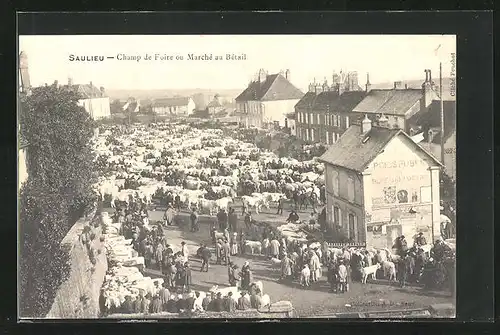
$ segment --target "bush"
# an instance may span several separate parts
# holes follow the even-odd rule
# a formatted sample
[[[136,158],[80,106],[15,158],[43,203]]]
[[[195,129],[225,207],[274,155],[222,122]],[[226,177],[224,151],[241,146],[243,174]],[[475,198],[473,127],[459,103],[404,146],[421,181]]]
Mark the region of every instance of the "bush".
[[[68,253],[59,245],[71,227],[85,212],[88,207],[94,204],[95,198],[92,186],[96,179],[93,163],[95,157],[91,145],[95,125],[90,116],[78,103],[81,98],[77,92],[54,86],[33,88],[31,96],[20,95],[20,119],[21,136],[29,143],[28,156],[29,178],[20,191],[20,211],[19,215],[20,245],[20,317],[44,317],[49,311],[61,283],[68,278],[70,269]]]

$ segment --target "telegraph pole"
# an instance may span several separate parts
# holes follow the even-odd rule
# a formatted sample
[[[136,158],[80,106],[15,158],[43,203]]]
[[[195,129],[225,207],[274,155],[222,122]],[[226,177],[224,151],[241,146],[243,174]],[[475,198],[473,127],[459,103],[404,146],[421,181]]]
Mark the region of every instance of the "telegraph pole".
[[[441,163],[444,164],[444,159],[445,155],[444,150],[444,117],[443,96],[443,90],[442,85],[443,87],[442,78],[442,64],[440,61],[440,82],[439,86],[440,90],[440,116],[441,136],[440,142],[441,154]]]

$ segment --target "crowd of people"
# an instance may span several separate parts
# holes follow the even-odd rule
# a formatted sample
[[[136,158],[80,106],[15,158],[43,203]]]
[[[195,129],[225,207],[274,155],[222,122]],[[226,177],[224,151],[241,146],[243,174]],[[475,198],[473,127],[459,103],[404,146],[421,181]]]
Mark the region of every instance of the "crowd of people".
[[[164,282],[162,286],[157,285],[153,293],[154,294],[141,292],[137,297],[126,296],[125,301],[119,310],[114,313],[133,314],[154,314],[167,312],[170,313],[185,313],[222,312],[228,312],[243,311],[251,309],[260,309],[263,305],[262,292],[257,286],[251,286],[246,290],[242,290],[236,298],[231,290],[225,295],[221,292],[203,292],[190,290],[184,294],[171,288]]]

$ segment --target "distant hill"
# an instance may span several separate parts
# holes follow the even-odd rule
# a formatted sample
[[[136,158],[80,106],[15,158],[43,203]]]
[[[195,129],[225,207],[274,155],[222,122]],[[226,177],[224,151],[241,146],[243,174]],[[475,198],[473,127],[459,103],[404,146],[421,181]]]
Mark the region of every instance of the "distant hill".
[[[125,100],[131,97],[142,100],[149,100],[179,96],[187,96],[191,97],[197,94],[202,94],[207,97],[212,97],[218,93],[221,97],[234,99],[242,92],[244,88],[239,89],[222,89],[218,90],[200,89],[165,89],[143,90],[139,90],[129,89],[125,90],[121,89],[106,89],[106,93],[112,101],[116,99]]]
[[[444,100],[455,100],[455,97],[450,95],[450,84],[451,78],[442,78],[443,84],[443,96]],[[412,80],[402,81],[402,85],[404,88],[406,83],[409,88],[420,88],[424,80]],[[375,83],[371,84],[371,89],[386,89],[395,87],[393,82],[387,82],[385,83]],[[439,78],[432,78],[435,84],[435,89],[439,94]]]

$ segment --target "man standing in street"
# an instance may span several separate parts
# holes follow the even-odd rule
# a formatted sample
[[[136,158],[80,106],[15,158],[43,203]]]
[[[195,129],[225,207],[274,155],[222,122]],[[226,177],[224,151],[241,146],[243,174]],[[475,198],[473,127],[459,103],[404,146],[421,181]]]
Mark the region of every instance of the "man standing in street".
[[[280,215],[282,215],[283,214],[284,200],[283,196],[281,195],[278,201],[277,213],[275,214]]]
[[[190,216],[191,226],[191,232],[195,232],[199,230],[198,223],[198,215],[195,209],[193,208],[192,212]]]
[[[208,272],[209,266],[209,262],[211,257],[211,253],[209,249],[208,249],[206,245],[203,245],[201,253],[202,258],[201,273],[206,267],[206,271],[204,272]]]

